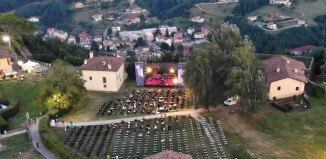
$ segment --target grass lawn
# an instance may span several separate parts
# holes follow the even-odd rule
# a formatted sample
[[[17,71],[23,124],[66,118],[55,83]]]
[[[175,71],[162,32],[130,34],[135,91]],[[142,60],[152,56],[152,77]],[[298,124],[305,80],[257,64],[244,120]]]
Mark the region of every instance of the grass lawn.
[[[237,111],[239,111],[239,106],[233,106],[214,112],[202,115],[208,116],[212,116],[217,119],[221,120],[223,127],[226,131],[226,135],[231,144],[230,147],[240,145],[244,149],[248,149],[266,159],[275,159],[279,158],[286,159],[294,159],[292,158],[301,159],[317,159],[326,158],[325,149],[326,151],[326,130],[325,128],[326,122],[324,118],[326,115],[326,99],[322,99],[310,98],[310,102],[313,107],[309,110],[301,112],[283,113],[269,105],[262,108],[255,118],[243,114],[238,112],[238,113],[230,115],[228,113],[230,109]],[[229,153],[232,151],[230,148]]]
[[[0,155],[2,159],[15,159],[19,158],[24,159],[43,159],[43,158],[34,148],[31,142],[29,141],[27,132],[26,134],[25,132],[24,134],[22,134],[14,136],[7,138],[7,140],[1,140],[0,143],[5,146],[6,146],[6,150],[0,152]],[[20,154],[19,156],[19,152],[22,152],[21,156]]]
[[[114,114],[110,115],[107,115],[106,113],[102,116],[98,116],[96,115],[104,102],[108,102],[112,100],[114,102],[118,99],[122,99],[125,95],[129,95],[133,89],[134,90],[140,89],[142,90],[146,89],[147,90],[151,89],[151,87],[136,87],[136,84],[134,80],[127,80],[124,87],[118,93],[110,92],[112,93],[96,92],[88,92],[87,98],[85,100],[82,106],[71,111],[63,117],[61,118],[65,121],[70,122],[70,121],[74,122],[79,121],[79,122],[83,121],[104,120],[117,119],[128,118],[132,117],[148,115],[147,113],[141,114],[140,111],[136,114],[131,113],[126,116],[125,114],[121,114],[118,112],[115,116]],[[181,110],[189,109],[186,105],[184,109],[178,109],[178,111],[183,111]],[[175,112],[175,110],[172,110],[168,112]],[[154,106],[153,112],[155,110],[156,110]],[[159,88],[155,88],[153,89],[157,89]]]
[[[37,94],[41,87],[41,78],[39,77],[33,77],[33,75],[29,75],[25,74],[25,80],[20,82],[12,81],[14,80],[8,81],[4,81],[0,82],[0,97],[3,98],[11,100],[16,100],[19,102],[20,106],[20,112],[16,115],[14,117],[10,118],[8,122],[10,130],[15,129],[21,127],[21,124],[26,120],[25,116],[26,112],[29,112],[31,118],[37,116],[46,111],[46,108],[38,108],[36,105],[35,97],[36,99]]]
[[[198,9],[197,7],[194,7],[189,10],[191,13],[191,17],[195,16],[199,16],[205,18],[205,21],[210,21],[210,19],[213,21],[219,21],[223,20],[224,16],[216,15],[205,12],[202,12],[204,11]]]
[[[301,11],[305,13],[305,19],[307,20],[308,24],[316,24],[313,19],[317,16],[319,15],[326,14],[326,1],[324,0],[319,0],[315,2],[305,2],[302,0],[300,0],[298,4],[299,5],[295,5],[296,8]]]
[[[238,3],[234,3],[218,4],[208,4],[202,3],[204,4],[200,4],[199,7],[209,12],[209,13],[213,13],[221,16],[233,16],[232,11],[237,4],[238,6]]]
[[[258,9],[252,13],[251,14],[251,15],[255,15],[259,17],[260,16],[262,20],[267,21],[272,21],[277,20],[276,18],[272,18],[271,15],[274,14],[282,14],[286,16],[289,16],[295,18],[302,19],[302,14],[299,12],[292,9],[286,7],[278,8],[277,6],[273,5],[267,5],[269,6],[264,6]],[[305,20],[305,17],[304,18]]]

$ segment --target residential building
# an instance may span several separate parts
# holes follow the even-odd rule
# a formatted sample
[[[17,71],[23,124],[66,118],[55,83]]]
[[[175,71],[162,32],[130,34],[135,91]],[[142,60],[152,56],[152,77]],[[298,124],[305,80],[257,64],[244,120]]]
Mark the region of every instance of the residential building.
[[[175,44],[179,44],[183,42],[183,36],[182,32],[176,32],[174,35],[174,42]]]
[[[85,32],[80,33],[79,36],[80,41],[79,44],[84,47],[86,48],[90,48],[91,44],[91,37],[86,33],[88,32],[83,31]]]
[[[83,8],[84,7],[82,2],[77,2],[73,3],[74,8]]]
[[[0,48],[0,74],[3,70],[3,73],[12,73],[13,71],[13,69],[11,61],[12,55],[6,50]]]
[[[154,40],[154,36],[152,32],[146,32],[144,36],[144,39],[149,41],[153,41]]]
[[[100,35],[95,35],[94,37],[94,41],[99,43],[102,42],[102,36]]]
[[[187,30],[187,33],[191,35],[195,32],[195,29],[191,27],[190,26]]]
[[[194,34],[194,38],[196,39],[200,39],[205,37],[205,33],[201,32],[198,32]]]
[[[102,15],[101,14],[97,14],[92,16],[95,21],[101,21],[102,19]]]
[[[39,22],[39,20],[40,22],[39,17],[33,17],[35,16],[28,18],[27,20],[31,22]]]
[[[249,16],[248,19],[249,21],[253,21],[257,20],[257,16]]]
[[[309,45],[304,45],[306,46],[302,46],[298,48],[291,49],[290,52],[291,53],[296,55],[300,55],[304,52],[311,52],[314,47],[315,46]]]
[[[299,19],[297,23],[297,25],[305,25],[305,20],[301,20]]]
[[[269,99],[272,100],[276,100],[286,98],[293,98],[294,95],[300,95],[304,93],[305,85],[308,82],[304,72],[307,70],[305,66],[302,62],[296,60],[285,56],[275,56],[271,58],[263,61],[265,62],[267,67],[266,68],[265,76],[268,87],[268,91]]]
[[[53,36],[55,29],[56,28],[47,28],[47,33],[50,37],[54,37]]]
[[[84,79],[84,85],[87,90],[92,91],[115,92],[119,91],[122,86],[124,82],[127,78],[127,74],[125,70],[125,62],[124,58],[116,57],[103,56],[99,57],[93,57],[93,53],[91,51],[90,56],[90,58],[84,60],[84,64],[79,68],[82,70],[82,75]]]
[[[201,26],[201,32],[203,32],[206,36],[210,31],[210,26],[206,25],[202,25],[204,26]]]
[[[115,20],[115,17],[112,15],[110,15],[106,18],[109,20]]]
[[[34,33],[34,35],[43,35],[43,30],[36,30]]]
[[[156,38],[156,42],[161,43],[167,43],[170,47],[172,44],[172,39],[168,37],[162,36],[157,36]]]
[[[66,40],[68,36],[68,33],[61,30],[56,30],[53,32],[53,36],[56,37],[57,37],[62,40]]]
[[[165,151],[152,155],[145,157],[145,159],[192,159],[192,156],[188,154],[184,154],[180,152],[176,152],[169,150],[165,150]]]
[[[129,11],[129,13],[133,14],[137,14],[142,13],[142,8],[138,7],[140,6],[134,5],[133,5]]]
[[[76,37],[72,35],[71,34],[68,38],[68,43],[71,44],[76,44]]]
[[[270,4],[283,4],[287,6],[291,6],[291,4],[290,0],[270,0]]]
[[[114,24],[111,28],[113,33],[114,33],[121,30],[121,27],[118,25]]]
[[[196,17],[192,17],[191,20],[193,22],[199,23],[203,23],[205,19],[199,16],[194,16]]]
[[[277,25],[275,23],[271,22],[270,22],[268,23],[267,24],[267,28],[272,30],[276,30],[277,29]]]
[[[143,52],[148,52],[150,50],[150,46],[139,46],[135,49],[135,53],[138,54],[142,53]]]

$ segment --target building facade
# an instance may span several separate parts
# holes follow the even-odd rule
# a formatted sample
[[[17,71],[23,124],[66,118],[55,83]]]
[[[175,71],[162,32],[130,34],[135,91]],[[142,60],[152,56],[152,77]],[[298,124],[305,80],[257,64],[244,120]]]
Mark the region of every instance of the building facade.
[[[11,63],[11,59],[12,55],[7,51],[3,49],[0,49],[0,71],[3,71],[5,73],[11,73],[13,72],[13,68]]]

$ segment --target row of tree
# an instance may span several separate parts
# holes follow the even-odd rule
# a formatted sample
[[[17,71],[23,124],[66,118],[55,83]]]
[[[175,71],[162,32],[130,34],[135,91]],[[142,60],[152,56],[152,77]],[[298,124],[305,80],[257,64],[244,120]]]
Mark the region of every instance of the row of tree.
[[[231,24],[226,23],[222,24],[215,24],[208,36],[209,44],[205,46],[205,49],[196,49],[188,56],[186,65],[184,66],[185,70],[184,78],[187,89],[187,98],[195,105],[203,105],[208,109],[210,105],[218,104],[217,98],[224,95],[228,97],[235,96],[239,96],[241,104],[246,107],[249,111],[256,112],[258,111],[260,106],[267,101],[267,92],[264,75],[263,74],[265,67],[264,63],[255,56],[254,55],[255,49],[252,43],[248,38],[242,39],[239,28]]]
[[[88,57],[88,50],[78,45],[72,44],[67,44],[66,42],[62,42],[60,39],[56,38],[47,38],[46,40],[42,40],[42,37],[38,35],[37,36],[31,35],[24,35],[23,38],[24,43],[26,46],[31,52],[34,59],[39,61],[46,62],[50,63],[58,59],[64,60],[64,61],[76,66],[79,66],[83,64],[83,60]]]

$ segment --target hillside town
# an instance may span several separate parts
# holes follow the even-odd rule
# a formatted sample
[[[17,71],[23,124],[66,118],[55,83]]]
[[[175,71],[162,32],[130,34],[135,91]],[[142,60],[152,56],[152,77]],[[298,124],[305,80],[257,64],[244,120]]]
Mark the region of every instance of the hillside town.
[[[0,158],[47,159],[205,159],[304,159],[325,159],[326,137],[325,121],[326,109],[326,4],[321,0],[270,0],[266,1],[236,0],[188,0],[50,0],[5,0],[0,2]]]

